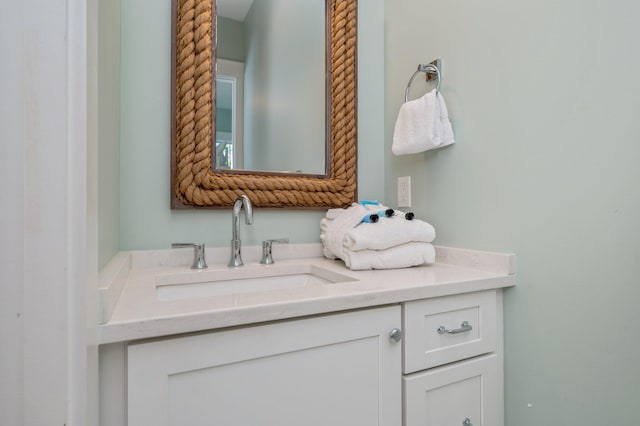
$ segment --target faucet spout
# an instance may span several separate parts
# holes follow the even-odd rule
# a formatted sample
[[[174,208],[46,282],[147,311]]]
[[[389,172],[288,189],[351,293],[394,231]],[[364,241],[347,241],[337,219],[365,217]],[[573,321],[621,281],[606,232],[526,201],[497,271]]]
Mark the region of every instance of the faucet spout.
[[[242,208],[244,207],[245,215],[245,223],[249,225],[253,224],[253,213],[251,201],[246,195],[242,194],[235,200],[232,212],[232,229],[231,252],[231,257],[228,266],[237,267],[243,265],[241,254],[240,225],[240,213]]]

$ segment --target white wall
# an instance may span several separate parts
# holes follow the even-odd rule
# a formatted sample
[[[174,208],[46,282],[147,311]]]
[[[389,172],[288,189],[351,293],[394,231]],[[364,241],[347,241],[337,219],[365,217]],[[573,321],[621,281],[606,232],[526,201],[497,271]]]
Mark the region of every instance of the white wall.
[[[519,284],[505,293],[506,399],[506,424],[511,426],[635,424],[640,384],[640,346],[634,326],[640,292],[638,285],[640,218],[640,120],[640,57],[638,53],[640,3],[621,0],[602,2],[594,0],[539,0],[523,2],[488,0],[484,2],[395,0],[386,2],[386,137],[388,154],[394,122],[408,80],[418,63],[441,57],[444,61],[442,92],[447,101],[457,139],[456,145],[438,151],[400,158],[387,154],[387,197],[394,200],[396,176],[412,175],[414,210],[436,226],[439,244],[463,247],[518,253]],[[416,97],[420,92],[420,84],[414,85]]]

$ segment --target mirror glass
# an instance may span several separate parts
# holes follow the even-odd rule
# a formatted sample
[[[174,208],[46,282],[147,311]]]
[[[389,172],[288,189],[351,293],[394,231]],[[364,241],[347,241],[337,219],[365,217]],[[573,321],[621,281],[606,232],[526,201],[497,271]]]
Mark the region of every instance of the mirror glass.
[[[327,174],[327,108],[326,104],[327,84],[326,44],[327,36],[325,0],[216,0],[216,42],[216,128],[215,170],[220,171],[227,169],[322,175]]]

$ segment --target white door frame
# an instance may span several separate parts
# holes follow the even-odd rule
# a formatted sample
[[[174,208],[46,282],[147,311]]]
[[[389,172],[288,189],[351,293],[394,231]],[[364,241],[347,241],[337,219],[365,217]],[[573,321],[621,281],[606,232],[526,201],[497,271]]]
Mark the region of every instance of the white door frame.
[[[88,157],[95,153],[94,127],[89,125],[88,70],[88,30],[88,5],[97,0],[25,0],[21,2],[8,2],[0,19],[0,37],[5,58],[10,65],[0,81],[1,92],[6,95],[0,101],[1,126],[0,173],[4,185],[0,248],[2,283],[0,287],[0,333],[3,343],[0,372],[0,424],[44,425],[95,425],[96,413],[87,409],[89,400],[95,397],[95,383],[88,379],[98,370],[94,339],[96,326],[86,302],[97,273],[89,265],[96,265],[97,254],[95,222],[95,173],[88,174]]]

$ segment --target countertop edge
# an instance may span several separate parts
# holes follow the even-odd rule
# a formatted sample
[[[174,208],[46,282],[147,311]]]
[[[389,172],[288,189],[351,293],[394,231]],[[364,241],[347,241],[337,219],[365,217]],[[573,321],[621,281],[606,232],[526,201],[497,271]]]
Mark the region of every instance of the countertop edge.
[[[203,312],[198,312],[180,315],[104,324],[100,325],[100,345],[106,344],[153,338],[165,337],[180,334],[205,331],[289,319],[395,304],[417,300],[480,291],[510,287],[516,285],[516,275],[510,274],[485,278],[441,283],[434,285],[403,287],[343,296],[339,298],[320,298],[268,304]]]

